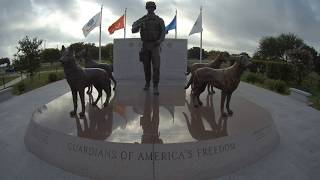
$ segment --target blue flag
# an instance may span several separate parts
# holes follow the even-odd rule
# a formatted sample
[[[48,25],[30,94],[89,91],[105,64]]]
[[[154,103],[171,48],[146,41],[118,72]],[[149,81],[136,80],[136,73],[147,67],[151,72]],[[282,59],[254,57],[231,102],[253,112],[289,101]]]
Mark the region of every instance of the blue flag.
[[[174,29],[176,29],[176,15],[171,22],[170,23],[170,24],[165,27],[166,34],[168,34],[168,31]]]

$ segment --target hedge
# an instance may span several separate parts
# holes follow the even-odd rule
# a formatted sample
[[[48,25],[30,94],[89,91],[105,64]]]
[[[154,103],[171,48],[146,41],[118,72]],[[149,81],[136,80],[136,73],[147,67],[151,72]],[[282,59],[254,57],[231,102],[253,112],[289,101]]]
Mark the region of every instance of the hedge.
[[[252,64],[254,64],[249,68],[250,72],[256,72],[264,74],[269,78],[272,79],[279,79],[287,82],[293,80],[294,78],[294,68],[291,64],[284,62],[268,61],[258,60],[252,60]]]

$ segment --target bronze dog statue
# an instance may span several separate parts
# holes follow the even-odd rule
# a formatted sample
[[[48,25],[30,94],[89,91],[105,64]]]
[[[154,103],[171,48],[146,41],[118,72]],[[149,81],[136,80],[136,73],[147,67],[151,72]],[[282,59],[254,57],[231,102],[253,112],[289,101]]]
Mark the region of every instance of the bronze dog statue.
[[[113,76],[112,71],[113,73],[113,69],[112,65],[110,65],[102,63],[98,63],[92,59],[90,54],[87,48],[85,48],[76,54],[77,59],[78,58],[84,59],[85,63],[85,67],[88,68],[100,68],[105,70],[109,75],[114,85],[113,91],[114,90],[116,89],[117,83]],[[90,86],[87,92],[87,93],[91,93],[92,91],[92,86]]]
[[[242,55],[240,56],[234,56],[230,58],[235,60],[234,64],[230,67],[223,69],[214,69],[207,67],[201,68],[196,70],[193,75],[194,76],[192,89],[193,93],[194,106],[197,107],[202,104],[199,97],[201,93],[205,90],[207,84],[210,84],[217,88],[221,90],[221,103],[220,105],[221,115],[225,116],[227,115],[224,111],[225,98],[227,97],[226,107],[229,115],[233,115],[233,111],[229,107],[232,94],[237,87],[240,81],[241,76],[244,71],[251,63],[248,56]]]
[[[79,113],[80,117],[84,117],[85,113],[85,105],[84,92],[86,87],[92,85],[96,88],[98,92],[98,96],[96,100],[93,104],[95,106],[102,95],[102,90],[104,90],[107,96],[103,106],[107,106],[111,95],[110,79],[109,75],[105,70],[98,68],[82,68],[76,64],[73,50],[69,48],[62,47],[61,57],[59,61],[61,62],[64,69],[65,76],[68,83],[71,89],[73,98],[74,110],[70,112],[71,116],[76,115],[77,109],[77,94],[79,93],[80,98],[82,107],[82,111]]]
[[[193,75],[196,70],[200,68],[207,67],[213,68],[216,69],[220,68],[221,65],[224,61],[225,63],[225,56],[221,53],[219,53],[216,58],[209,63],[194,63],[191,67],[187,67],[187,70],[186,75],[189,75],[191,73],[192,75],[189,80],[185,88],[186,90],[191,84],[192,86],[193,79]],[[211,94],[215,93],[212,86],[209,83],[208,85],[208,89],[207,89],[209,94]]]

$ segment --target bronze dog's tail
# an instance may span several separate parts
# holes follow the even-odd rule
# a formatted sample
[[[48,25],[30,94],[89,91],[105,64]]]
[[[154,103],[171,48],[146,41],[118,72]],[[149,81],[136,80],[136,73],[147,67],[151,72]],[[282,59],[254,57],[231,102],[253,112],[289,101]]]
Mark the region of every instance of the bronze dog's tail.
[[[185,85],[185,89],[188,89],[189,87],[193,82],[193,76],[192,74],[186,86]]]
[[[187,65],[187,73],[186,71],[185,75],[189,75],[191,71],[191,67]]]

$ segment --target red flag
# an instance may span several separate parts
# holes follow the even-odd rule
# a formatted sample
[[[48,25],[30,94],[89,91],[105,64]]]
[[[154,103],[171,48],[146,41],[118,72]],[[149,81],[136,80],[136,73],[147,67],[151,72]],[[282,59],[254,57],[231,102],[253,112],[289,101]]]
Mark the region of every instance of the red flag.
[[[110,26],[109,26],[108,30],[111,35],[112,33],[113,35],[114,31],[124,28],[124,15],[122,15],[119,19]]]

